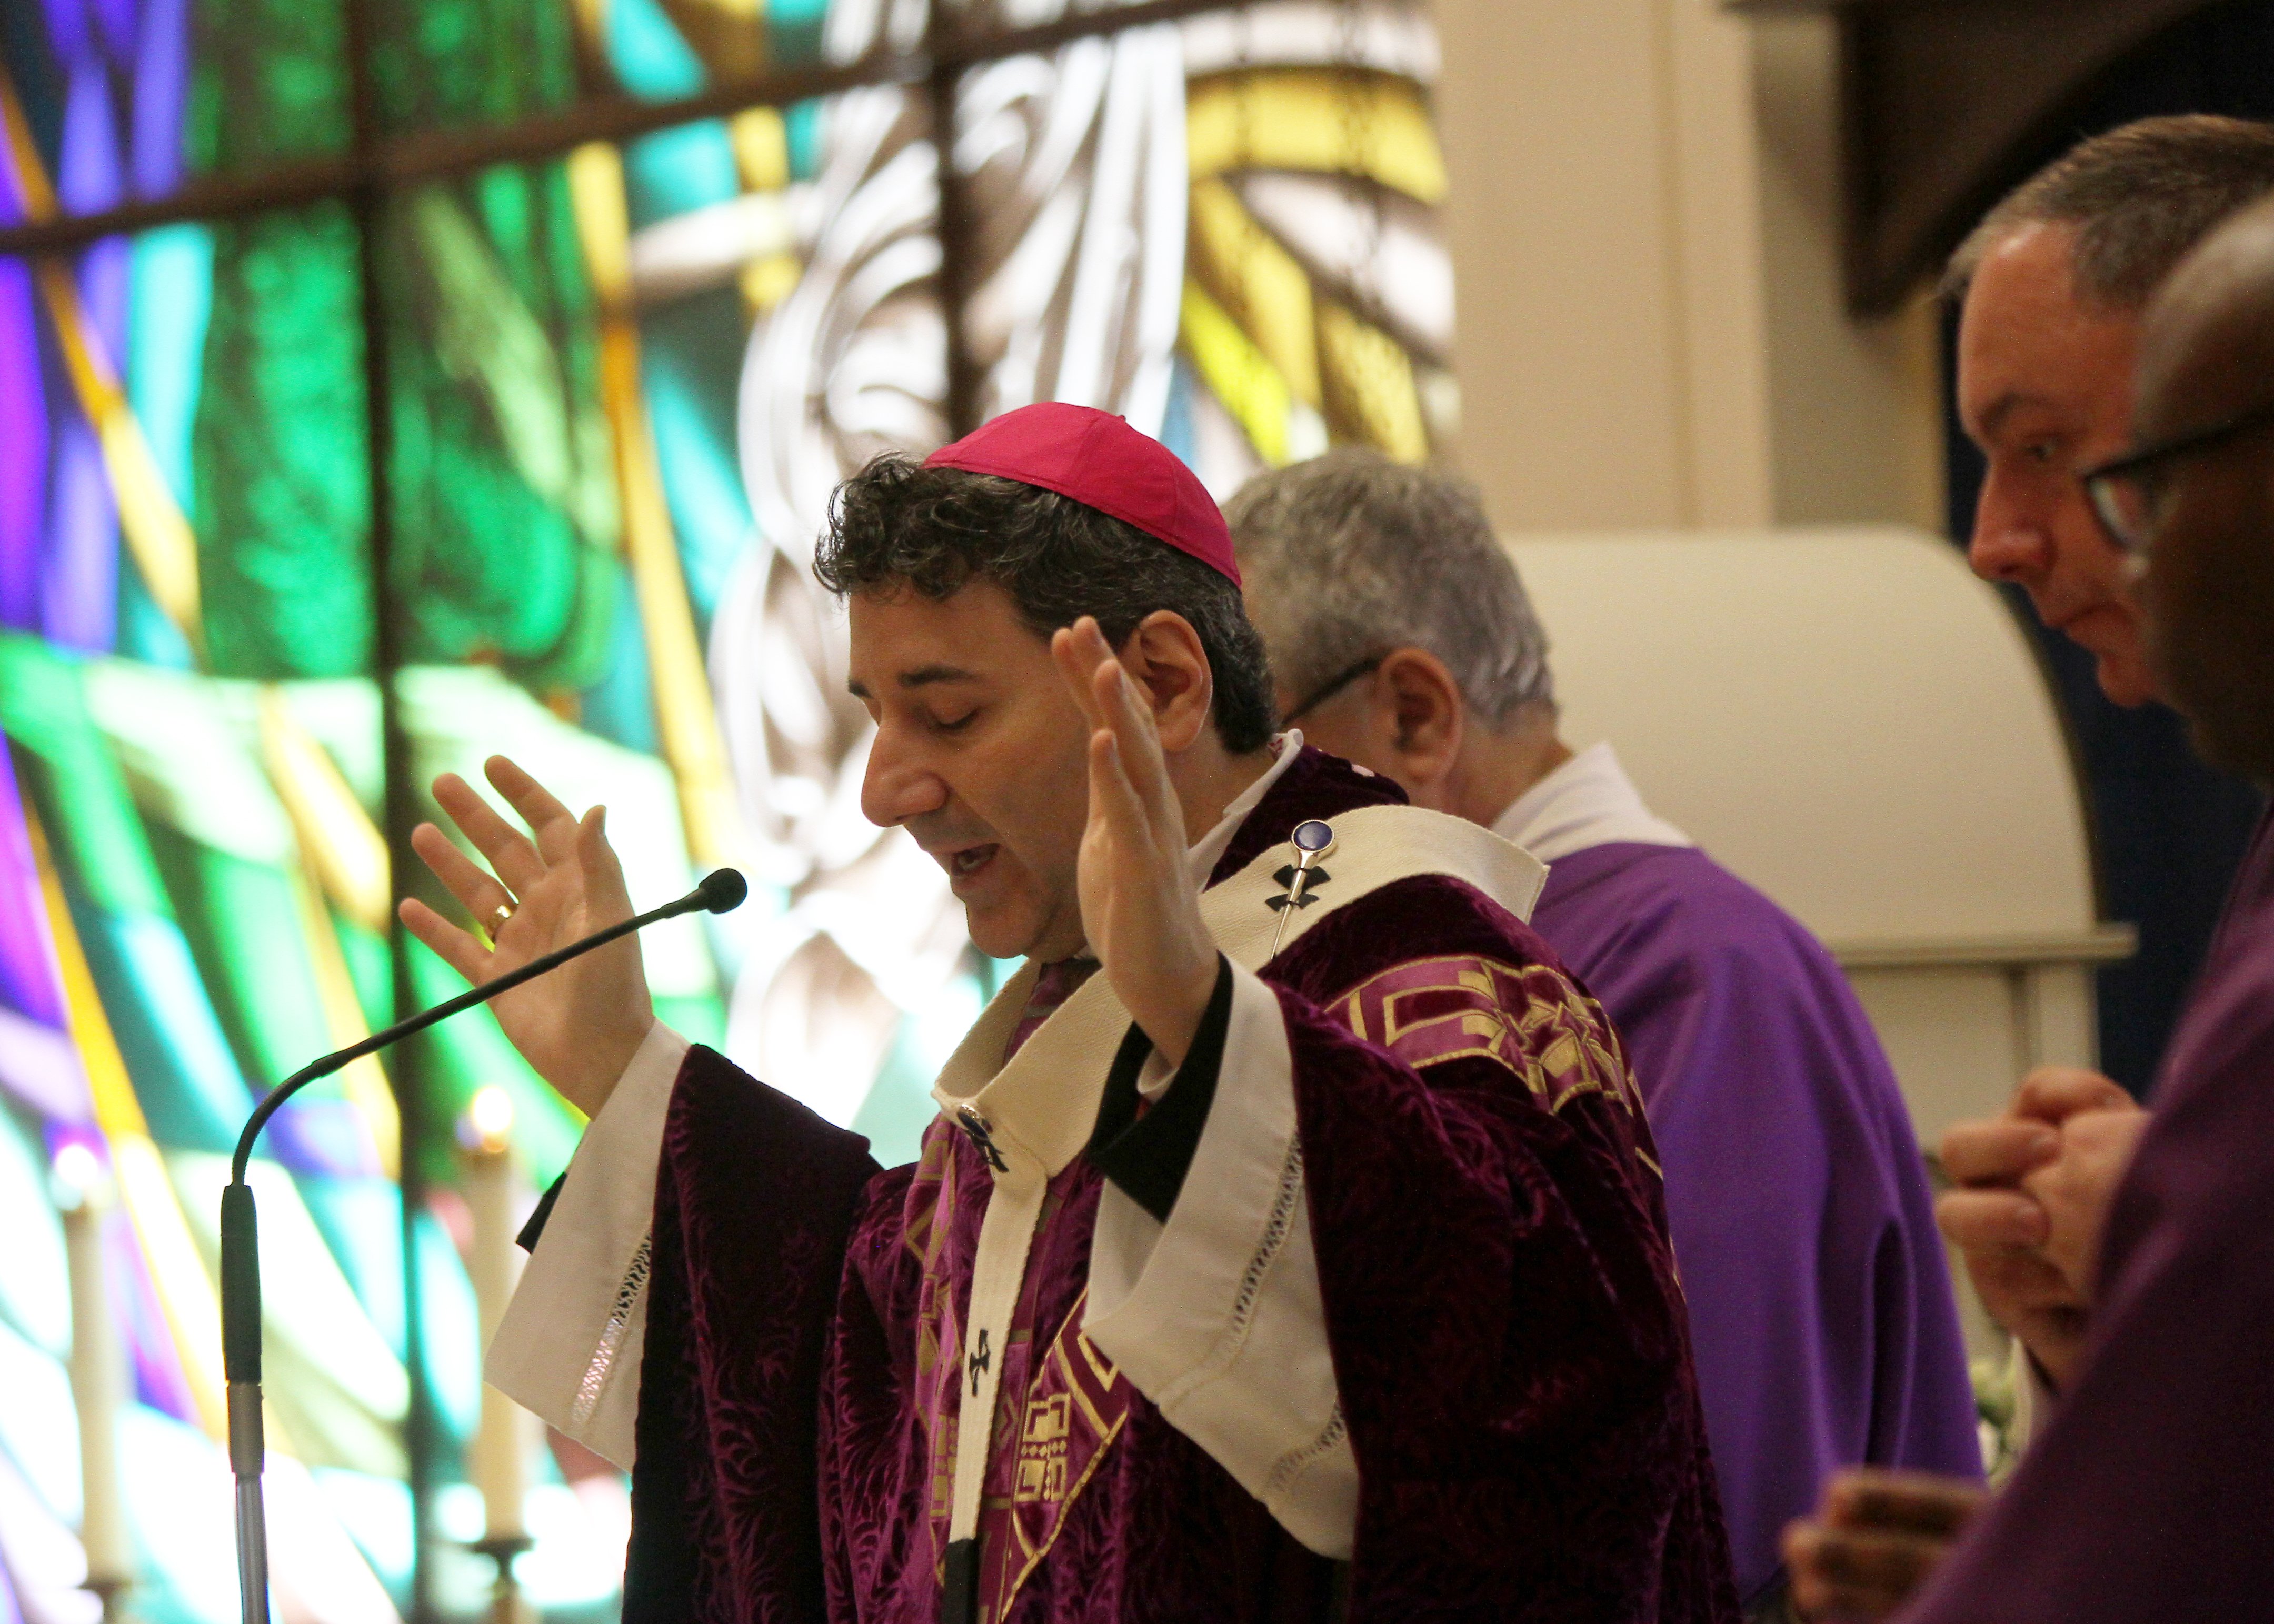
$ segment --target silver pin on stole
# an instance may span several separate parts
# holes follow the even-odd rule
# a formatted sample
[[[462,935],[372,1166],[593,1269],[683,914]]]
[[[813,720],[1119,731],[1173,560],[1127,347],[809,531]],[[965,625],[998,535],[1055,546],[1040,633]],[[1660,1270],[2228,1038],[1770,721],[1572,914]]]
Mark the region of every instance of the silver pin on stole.
[[[1289,920],[1295,912],[1316,902],[1315,888],[1327,883],[1331,877],[1320,863],[1336,846],[1336,834],[1330,823],[1318,820],[1307,820],[1297,825],[1290,838],[1295,861],[1277,872],[1273,878],[1285,888],[1284,894],[1269,898],[1267,905],[1280,915],[1267,959],[1276,957]]]

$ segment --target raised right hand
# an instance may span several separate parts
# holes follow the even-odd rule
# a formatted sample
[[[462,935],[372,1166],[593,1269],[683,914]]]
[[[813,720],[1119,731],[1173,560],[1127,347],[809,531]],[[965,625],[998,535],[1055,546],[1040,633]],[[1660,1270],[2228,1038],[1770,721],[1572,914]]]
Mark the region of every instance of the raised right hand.
[[[471,861],[433,824],[421,824],[413,833],[412,846],[472,919],[486,922],[503,904],[513,908],[489,944],[413,898],[400,904],[399,915],[408,930],[476,986],[631,916],[633,912],[620,863],[605,837],[605,808],[592,808],[581,820],[509,759],[493,756],[485,764],[486,778],[523,818],[530,833],[515,827],[456,775],[444,774],[433,786],[437,802],[491,866],[487,871]],[[636,936],[601,948],[498,998],[491,1004],[507,1036],[534,1069],[587,1116],[598,1115],[655,1020]]]
[[[2053,1222],[2025,1181],[2062,1157],[2064,1123],[2086,1113],[2142,1113],[2120,1086],[2098,1073],[2067,1068],[2044,1068],[2025,1078],[2007,1111],[1997,1117],[1956,1124],[1943,1137],[1939,1160],[1955,1186],[1937,1202],[1938,1226],[1962,1254],[1977,1294],[1992,1317],[2021,1340],[2056,1389],[2067,1386],[2090,1327],[2091,1281],[2071,1271],[2077,1247],[2052,1248]],[[2118,1165],[2099,1196],[2101,1211],[2122,1168]]]

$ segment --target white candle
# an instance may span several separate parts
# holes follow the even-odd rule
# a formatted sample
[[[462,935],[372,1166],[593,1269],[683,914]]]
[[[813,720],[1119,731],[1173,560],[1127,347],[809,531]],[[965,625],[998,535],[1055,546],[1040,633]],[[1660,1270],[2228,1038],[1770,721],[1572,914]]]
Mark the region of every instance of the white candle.
[[[516,1242],[520,1185],[518,1164],[511,1146],[512,1105],[504,1089],[492,1086],[478,1091],[468,1112],[464,1192],[472,1220],[470,1267],[485,1350],[497,1331],[517,1281],[523,1259]],[[483,1386],[479,1425],[471,1452],[471,1477],[485,1499],[486,1541],[518,1540],[525,1536],[523,1508],[534,1432],[530,1415],[493,1386]]]
[[[125,1394],[123,1354],[107,1291],[102,1232],[111,1196],[110,1181],[92,1152],[84,1145],[72,1142],[58,1154],[54,1169],[66,1244],[72,1327],[71,1375],[79,1424],[83,1489],[81,1538],[87,1565],[87,1587],[108,1596],[130,1583],[133,1570],[132,1546],[125,1518],[117,1441],[117,1415]]]

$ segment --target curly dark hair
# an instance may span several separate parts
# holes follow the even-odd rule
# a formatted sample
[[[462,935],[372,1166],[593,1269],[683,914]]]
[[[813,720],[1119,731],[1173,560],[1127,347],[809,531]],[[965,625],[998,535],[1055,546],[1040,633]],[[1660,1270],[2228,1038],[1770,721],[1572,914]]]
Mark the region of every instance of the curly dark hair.
[[[1108,642],[1118,649],[1151,613],[1165,611],[1182,616],[1196,632],[1214,676],[1213,722],[1225,748],[1238,755],[1261,748],[1274,734],[1274,703],[1266,653],[1236,585],[1215,570],[1124,522],[1065,496],[1007,478],[921,464],[890,453],[874,460],[837,490],[812,568],[822,586],[840,598],[859,591],[907,587],[934,601],[945,599],[975,578],[994,582],[1008,592],[1021,619],[1043,638],[1086,614],[1095,616]]]

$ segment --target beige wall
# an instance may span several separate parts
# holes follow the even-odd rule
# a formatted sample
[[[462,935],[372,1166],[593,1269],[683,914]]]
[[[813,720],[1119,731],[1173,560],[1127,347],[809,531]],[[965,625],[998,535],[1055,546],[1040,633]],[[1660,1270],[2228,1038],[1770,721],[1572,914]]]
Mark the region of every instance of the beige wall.
[[[1839,285],[1836,49],[1830,22],[1816,17],[1737,19],[1706,0],[1435,0],[1447,63],[1439,109],[1456,190],[1448,214],[1459,288],[1464,425],[1455,453],[1508,530],[1616,528],[1902,520],[1940,528],[1941,470],[1932,311],[1924,303],[1894,320],[1859,326],[1845,317]]]

